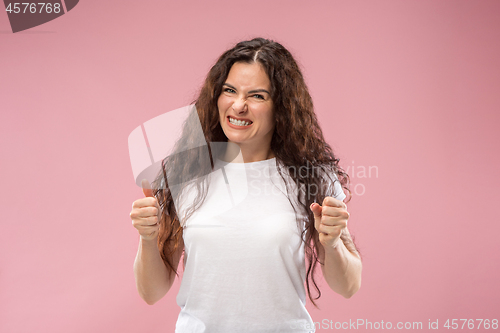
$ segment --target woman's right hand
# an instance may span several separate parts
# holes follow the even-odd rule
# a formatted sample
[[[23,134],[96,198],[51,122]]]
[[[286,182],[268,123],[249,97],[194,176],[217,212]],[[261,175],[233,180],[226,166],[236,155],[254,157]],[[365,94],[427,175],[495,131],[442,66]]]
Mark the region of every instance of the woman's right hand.
[[[133,225],[138,231],[143,240],[153,240],[157,239],[159,230],[159,216],[160,210],[157,199],[153,194],[150,184],[146,179],[143,179],[141,183],[145,197],[137,200],[133,202],[132,209],[130,215]]]

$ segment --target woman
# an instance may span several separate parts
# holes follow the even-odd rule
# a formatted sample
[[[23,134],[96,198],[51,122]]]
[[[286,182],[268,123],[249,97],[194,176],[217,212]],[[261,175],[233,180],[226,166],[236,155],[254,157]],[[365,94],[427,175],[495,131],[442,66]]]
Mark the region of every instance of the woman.
[[[184,270],[177,301],[181,308],[175,332],[314,332],[314,324],[305,307],[304,280],[309,298],[316,307],[310,288],[310,279],[320,297],[321,293],[313,277],[318,261],[324,277],[331,289],[349,299],[361,286],[361,258],[347,228],[348,214],[342,187],[349,191],[349,177],[339,166],[330,146],[325,142],[313,108],[313,103],[299,68],[291,54],[279,43],[261,38],[248,41],[244,41],[222,54],[210,71],[195,103],[196,109],[185,123],[182,137],[177,143],[177,153],[163,160],[163,169],[153,183],[154,191],[143,181],[145,198],[134,201],[130,216],[141,237],[134,268],[138,291],[147,304],[153,304],[164,296],[172,286],[181,256],[184,250]],[[198,121],[208,146],[182,152],[182,148],[192,140],[192,130]],[[305,267],[305,255],[308,260],[307,273]]]

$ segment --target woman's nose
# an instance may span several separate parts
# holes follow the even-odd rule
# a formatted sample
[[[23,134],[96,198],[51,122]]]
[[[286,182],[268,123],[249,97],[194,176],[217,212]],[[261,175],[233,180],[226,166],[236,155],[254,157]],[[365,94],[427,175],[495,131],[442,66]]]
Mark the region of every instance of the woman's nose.
[[[240,99],[234,102],[232,107],[235,112],[242,113],[246,112],[248,108],[247,109],[246,100]]]

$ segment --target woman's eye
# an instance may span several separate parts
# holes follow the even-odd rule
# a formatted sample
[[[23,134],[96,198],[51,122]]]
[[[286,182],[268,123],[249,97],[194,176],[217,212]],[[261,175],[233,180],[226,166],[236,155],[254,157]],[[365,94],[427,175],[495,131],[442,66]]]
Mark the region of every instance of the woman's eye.
[[[229,88],[224,88],[223,92],[224,90],[224,92],[235,93],[235,91],[233,89]],[[257,94],[253,95],[253,96],[259,99],[261,99],[265,100],[264,96],[259,94]]]

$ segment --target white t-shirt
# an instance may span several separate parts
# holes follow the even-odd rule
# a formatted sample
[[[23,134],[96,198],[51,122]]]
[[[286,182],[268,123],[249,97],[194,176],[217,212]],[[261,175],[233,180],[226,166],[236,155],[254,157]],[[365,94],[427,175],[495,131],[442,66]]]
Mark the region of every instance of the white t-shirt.
[[[182,218],[186,203],[193,199],[193,191],[179,203],[177,209],[183,229],[183,238],[185,246],[185,267],[176,301],[181,308],[176,325],[175,333],[301,332],[306,333],[315,332],[313,321],[305,307],[306,295],[304,284],[306,276],[304,247],[293,208],[287,197],[285,185],[276,168],[276,158],[250,163],[227,163],[216,159],[216,170],[210,176],[208,194],[203,205],[186,221]],[[334,184],[336,199],[343,200],[345,196],[338,181]],[[292,202],[296,202],[296,192],[291,194]],[[290,185],[295,185],[290,177]],[[298,207],[298,215],[303,217]]]

